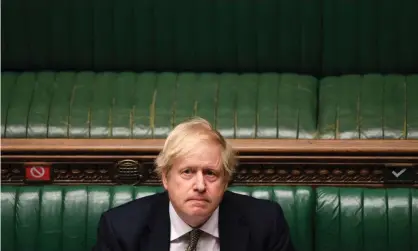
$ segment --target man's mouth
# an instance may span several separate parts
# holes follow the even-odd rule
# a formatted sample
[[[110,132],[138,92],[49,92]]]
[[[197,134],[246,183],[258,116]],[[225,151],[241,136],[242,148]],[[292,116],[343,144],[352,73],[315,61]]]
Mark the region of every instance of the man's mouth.
[[[199,201],[204,202],[208,202],[210,201],[205,198],[204,198],[193,197],[187,200],[192,201]]]

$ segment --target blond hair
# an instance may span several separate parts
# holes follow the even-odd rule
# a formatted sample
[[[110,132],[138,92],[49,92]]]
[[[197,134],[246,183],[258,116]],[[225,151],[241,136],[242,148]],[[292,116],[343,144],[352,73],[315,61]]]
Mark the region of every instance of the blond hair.
[[[166,140],[163,148],[155,160],[156,168],[155,170],[160,178],[165,175],[170,171],[174,159],[187,156],[197,145],[203,142],[220,145],[221,149],[222,168],[224,172],[227,181],[229,182],[235,170],[236,164],[236,159],[235,154],[232,148],[220,133],[212,127],[208,121],[200,117],[196,117],[179,124],[171,131]]]

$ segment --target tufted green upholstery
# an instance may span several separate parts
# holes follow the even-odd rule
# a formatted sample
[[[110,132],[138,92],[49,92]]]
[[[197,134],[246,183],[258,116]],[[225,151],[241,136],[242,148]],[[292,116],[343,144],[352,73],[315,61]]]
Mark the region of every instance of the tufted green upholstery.
[[[201,116],[207,119],[216,126],[225,137],[233,138],[315,138],[316,128],[317,81],[314,77],[292,74],[277,74],[273,73],[255,74],[168,73],[136,73],[128,72],[120,73],[104,72],[100,73],[86,72],[4,72],[2,76],[2,125],[1,136],[5,138],[165,138],[174,125],[194,115]]]
[[[2,69],[1,136],[7,138],[164,138],[175,124],[187,117],[198,115],[208,119],[228,138],[355,139],[418,139],[418,102],[415,97],[418,90],[418,32],[413,24],[418,23],[418,0],[351,1],[343,0],[265,0],[261,1],[175,0],[119,0],[70,0],[42,1],[4,0],[2,4]]]
[[[41,1],[3,0],[2,5],[2,65],[4,70],[82,70],[105,71],[109,70],[142,71],[153,70],[157,71],[232,72],[254,71],[259,72],[278,71],[299,72],[316,72],[320,70],[321,38],[321,9],[319,0],[309,1],[300,0],[288,1],[264,0],[259,2],[250,0],[231,1],[197,0],[142,0],[136,1],[122,0],[118,1],[106,0],[73,0]]]
[[[418,189],[407,188],[378,189],[322,187],[316,190],[315,237],[315,250],[326,251],[333,251],[337,250],[344,251],[373,251],[377,250],[382,251],[402,250],[409,251],[418,250]]]
[[[2,229],[15,229],[15,231],[2,231],[2,250],[18,251],[27,250],[57,251],[62,250],[90,250],[96,238],[96,229],[101,212],[136,198],[157,192],[159,187],[122,187],[106,187],[102,186],[90,187],[73,186],[63,187],[54,186],[34,187],[20,187],[2,186]]]
[[[308,187],[288,187],[282,186],[248,187],[232,186],[228,190],[258,198],[272,200],[280,203],[290,226],[292,238],[298,251],[329,251],[339,250],[343,251],[394,250],[418,250],[418,190],[413,188],[357,188],[319,187],[315,189]],[[162,187],[129,186],[2,186],[1,197],[1,221],[2,225],[1,238],[1,249],[11,251],[34,250],[50,251],[73,250],[89,250],[95,241],[97,225],[101,212],[136,198],[162,191]]]
[[[194,115],[201,116],[207,119],[217,127],[226,138],[249,138],[338,139],[418,139],[418,101],[415,97],[418,92],[418,75],[384,75],[376,74],[331,76],[320,79],[307,75],[267,73],[255,74],[174,73],[170,72],[161,73],[147,72],[141,73],[125,72],[121,73],[107,72],[46,72],[6,72],[2,74],[1,127],[1,136],[5,138],[165,138],[175,124]]]
[[[54,186],[24,187],[2,186],[1,197],[1,221],[2,225],[1,238],[1,249],[11,251],[36,250],[48,251],[79,250],[89,250],[95,241],[97,226],[101,212],[136,198],[152,194],[163,189],[159,187],[107,186],[78,186],[64,187]],[[289,221],[296,247],[298,251],[312,251],[313,232],[312,215],[314,207],[314,195],[310,187],[231,187],[230,190],[260,198],[273,200],[282,203],[285,216]]]
[[[392,74],[388,75],[372,74],[354,75],[332,76],[326,77],[320,80],[319,86],[319,104],[318,126],[319,136],[322,139],[418,139],[418,99],[416,98],[418,91],[418,75],[404,75]]]

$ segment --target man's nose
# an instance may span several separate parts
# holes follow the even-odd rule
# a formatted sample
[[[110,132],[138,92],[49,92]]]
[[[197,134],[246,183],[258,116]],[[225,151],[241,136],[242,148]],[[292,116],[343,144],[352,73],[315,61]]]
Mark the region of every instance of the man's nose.
[[[199,191],[200,192],[206,191],[205,190],[206,186],[204,181],[204,177],[202,172],[197,172],[196,174],[195,185],[195,189]]]

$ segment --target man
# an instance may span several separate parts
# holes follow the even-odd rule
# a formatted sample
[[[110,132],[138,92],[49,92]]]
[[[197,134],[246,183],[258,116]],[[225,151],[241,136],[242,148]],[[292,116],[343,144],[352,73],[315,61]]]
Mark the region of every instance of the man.
[[[141,198],[112,209],[102,215],[99,225],[97,242],[93,250],[98,251],[232,251],[293,251],[288,227],[281,208],[277,203],[230,192],[226,190],[235,168],[235,156],[231,148],[220,134],[205,120],[198,118],[180,124],[170,133],[162,150],[156,160],[156,170],[161,178],[165,192]]]

